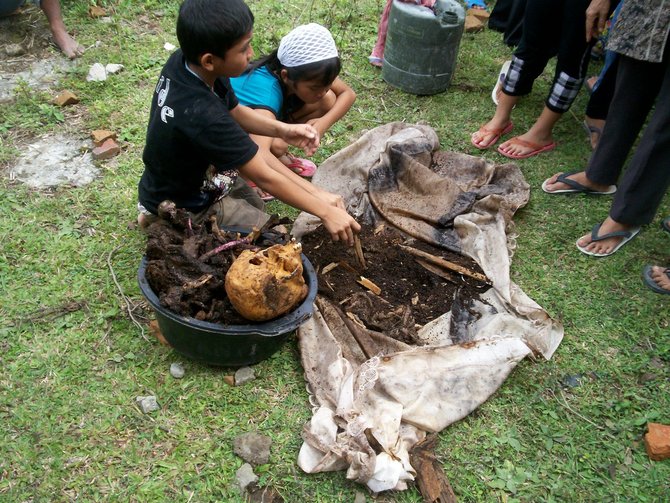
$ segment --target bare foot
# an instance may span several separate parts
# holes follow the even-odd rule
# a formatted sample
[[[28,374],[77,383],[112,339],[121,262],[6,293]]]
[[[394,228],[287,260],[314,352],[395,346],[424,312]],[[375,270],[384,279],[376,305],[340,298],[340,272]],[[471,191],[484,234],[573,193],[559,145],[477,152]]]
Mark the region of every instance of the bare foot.
[[[610,254],[626,238],[619,236],[613,237],[597,241],[592,241],[591,233],[582,236],[577,242],[577,245],[586,251],[595,254]],[[602,236],[609,233],[627,231],[635,231],[636,227],[629,225],[622,224],[613,220],[609,215],[601,225],[598,231],[598,236]]]
[[[499,120],[494,117],[477,131],[471,134],[471,139],[473,144],[480,148],[487,148],[493,144],[504,130],[509,127],[510,121],[507,119]]]
[[[521,135],[516,137],[506,141],[499,146],[498,150],[506,153],[512,156],[523,156],[529,154],[542,147],[549,145],[554,142],[551,135],[545,136],[538,136],[529,131]],[[515,142],[514,138],[516,138],[528,143]]]
[[[52,30],[53,37],[56,44],[69,59],[74,59],[80,56],[84,53],[84,47],[81,45],[71,36],[64,30]]]
[[[669,292],[670,292],[670,280],[669,269],[664,267],[656,266],[651,266],[651,270],[650,275],[651,279],[655,282],[658,287]]]
[[[572,180],[596,192],[605,192],[610,189],[610,185],[603,185],[594,183],[587,178],[585,171],[580,171],[582,172],[574,173],[566,177],[567,179]],[[544,190],[549,193],[561,190],[568,190],[572,188],[571,186],[557,180],[562,173],[562,171],[549,178],[543,185]]]

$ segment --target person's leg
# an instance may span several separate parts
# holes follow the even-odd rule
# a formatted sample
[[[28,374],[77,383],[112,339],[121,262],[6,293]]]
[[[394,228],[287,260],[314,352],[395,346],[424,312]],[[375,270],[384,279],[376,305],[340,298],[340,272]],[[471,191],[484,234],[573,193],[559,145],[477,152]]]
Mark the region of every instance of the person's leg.
[[[307,123],[310,119],[314,119],[322,117],[332,109],[335,104],[337,98],[335,94],[332,90],[328,90],[318,102],[309,104],[304,104],[302,107],[291,114],[291,123]]]
[[[607,50],[606,62],[613,53],[613,59],[606,64],[598,78],[598,84],[594,88],[589,98],[585,112],[585,118],[584,123],[588,131],[592,148],[595,149],[602,134],[611,102],[614,94],[618,64],[618,59],[617,54]]]
[[[644,85],[637,89],[641,96],[634,100],[628,91],[628,101],[636,101],[638,110],[634,116],[628,118],[633,127],[638,126],[637,130],[641,129],[645,119],[654,102],[653,97],[658,96],[653,113],[620,183],[608,216],[601,225],[600,236],[612,232],[631,231],[651,222],[670,184],[670,171],[667,167],[667,160],[670,156],[670,51],[666,49],[663,62],[659,64],[636,61],[622,56],[618,73],[623,73],[622,79],[630,79]],[[622,240],[621,236],[594,242],[590,234],[578,239],[578,245],[591,252],[602,253],[610,253]],[[620,104],[617,99],[612,105],[612,110],[605,131],[610,129],[613,114]],[[604,132],[602,139],[593,157],[606,146],[605,140],[609,135]],[[617,95],[621,91],[617,82]],[[591,179],[591,170],[587,170],[587,174]],[[620,127],[625,124],[622,117]]]
[[[239,176],[229,194],[216,202],[212,205],[216,210],[217,220],[218,226],[237,226],[251,229],[255,227],[260,229],[268,220],[270,216],[264,212],[264,204],[253,188],[249,187],[245,181]],[[194,223],[201,223],[204,216],[208,214],[210,210],[205,210],[194,217]]]
[[[387,0],[387,2],[382,13],[378,29],[378,36],[374,47],[369,57],[370,63],[375,66],[382,66],[385,43],[388,29],[388,20],[393,1],[394,0]]]
[[[660,75],[655,75],[653,65],[620,56],[615,78],[615,90],[611,103],[607,121],[596,149],[592,155],[585,171],[570,174],[569,179],[595,191],[602,191],[617,182],[628,155],[649,113],[660,88],[662,79]],[[549,192],[568,189],[569,186],[557,180],[559,173],[545,181],[545,189]]]
[[[63,21],[59,0],[41,0],[41,7],[49,23],[52,34],[55,42],[61,50],[68,58],[73,59],[83,54],[84,48],[68,33]]]
[[[521,96],[525,96],[531,92],[535,80],[543,71],[549,59],[556,51],[556,46],[560,34],[553,20],[557,9],[560,10],[562,3],[549,0],[539,0],[528,3],[525,13],[522,37],[518,47],[514,54],[509,68],[502,83],[495,114],[492,118],[471,136],[472,143],[479,148],[486,148],[494,144],[501,132],[509,128],[511,120],[511,112]],[[561,5],[556,8],[555,3]]]
[[[541,149],[551,148],[553,144],[553,127],[563,114],[568,111],[583,83],[589,60],[590,44],[585,41],[585,13],[589,0],[565,0],[561,2],[550,2],[542,12],[543,19],[560,19],[559,25],[560,33],[554,34],[558,47],[556,71],[550,92],[540,116],[527,132],[504,143],[498,149],[502,154],[512,157],[523,157]],[[531,5],[536,2],[531,2],[526,13],[532,13]]]
[[[503,36],[503,40],[506,45],[510,47],[515,47],[519,45],[522,37],[525,11],[527,0],[514,0],[509,14],[506,28]]]
[[[670,60],[670,50],[666,50],[665,60],[662,64],[653,66],[665,66],[661,85],[652,115],[636,149],[621,180],[618,193],[613,202],[609,215],[615,220],[636,226],[650,224],[670,184],[670,169],[668,165],[670,158]]]
[[[17,11],[25,2],[25,0],[0,0],[0,17],[5,17],[10,15]]]

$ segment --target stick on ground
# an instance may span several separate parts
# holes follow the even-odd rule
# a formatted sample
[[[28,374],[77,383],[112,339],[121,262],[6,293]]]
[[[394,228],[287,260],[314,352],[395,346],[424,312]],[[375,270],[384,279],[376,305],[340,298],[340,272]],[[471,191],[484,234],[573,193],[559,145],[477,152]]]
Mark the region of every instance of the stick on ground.
[[[400,248],[415,256],[423,259],[435,265],[457,272],[461,274],[486,283],[491,283],[485,275],[484,275],[466,268],[437,256],[428,253],[405,245],[399,245]]]

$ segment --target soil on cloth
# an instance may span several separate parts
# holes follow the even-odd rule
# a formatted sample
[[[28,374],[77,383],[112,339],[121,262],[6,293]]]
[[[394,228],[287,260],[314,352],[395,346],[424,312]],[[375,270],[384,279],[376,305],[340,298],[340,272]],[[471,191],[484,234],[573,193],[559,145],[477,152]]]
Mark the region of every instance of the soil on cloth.
[[[303,252],[309,259],[317,272],[318,282],[318,293],[346,310],[360,300],[360,294],[370,290],[358,281],[362,276],[379,288],[379,293],[368,296],[367,304],[372,298],[378,316],[380,309],[389,312],[397,311],[398,307],[409,308],[409,314],[417,325],[422,325],[450,311],[455,294],[460,289],[460,298],[471,298],[489,288],[487,283],[453,272],[439,270],[408,251],[406,247],[421,251],[453,263],[476,273],[482,274],[481,268],[472,260],[466,257],[409,237],[391,226],[382,224],[376,227],[363,224],[359,238],[365,264],[365,269],[357,257],[355,248],[332,242],[323,226],[302,238]],[[365,325],[372,330],[381,328],[368,321]]]

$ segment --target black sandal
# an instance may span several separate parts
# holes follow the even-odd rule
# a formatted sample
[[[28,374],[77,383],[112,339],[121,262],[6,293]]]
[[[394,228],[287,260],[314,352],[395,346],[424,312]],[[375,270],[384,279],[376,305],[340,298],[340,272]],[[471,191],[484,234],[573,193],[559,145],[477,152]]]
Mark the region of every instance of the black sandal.
[[[643,280],[647,287],[649,287],[653,291],[657,293],[663,294],[670,295],[670,290],[660,287],[654,280],[651,276],[652,270],[653,265],[646,265],[643,270]],[[670,268],[665,268],[664,272],[670,280]]]

